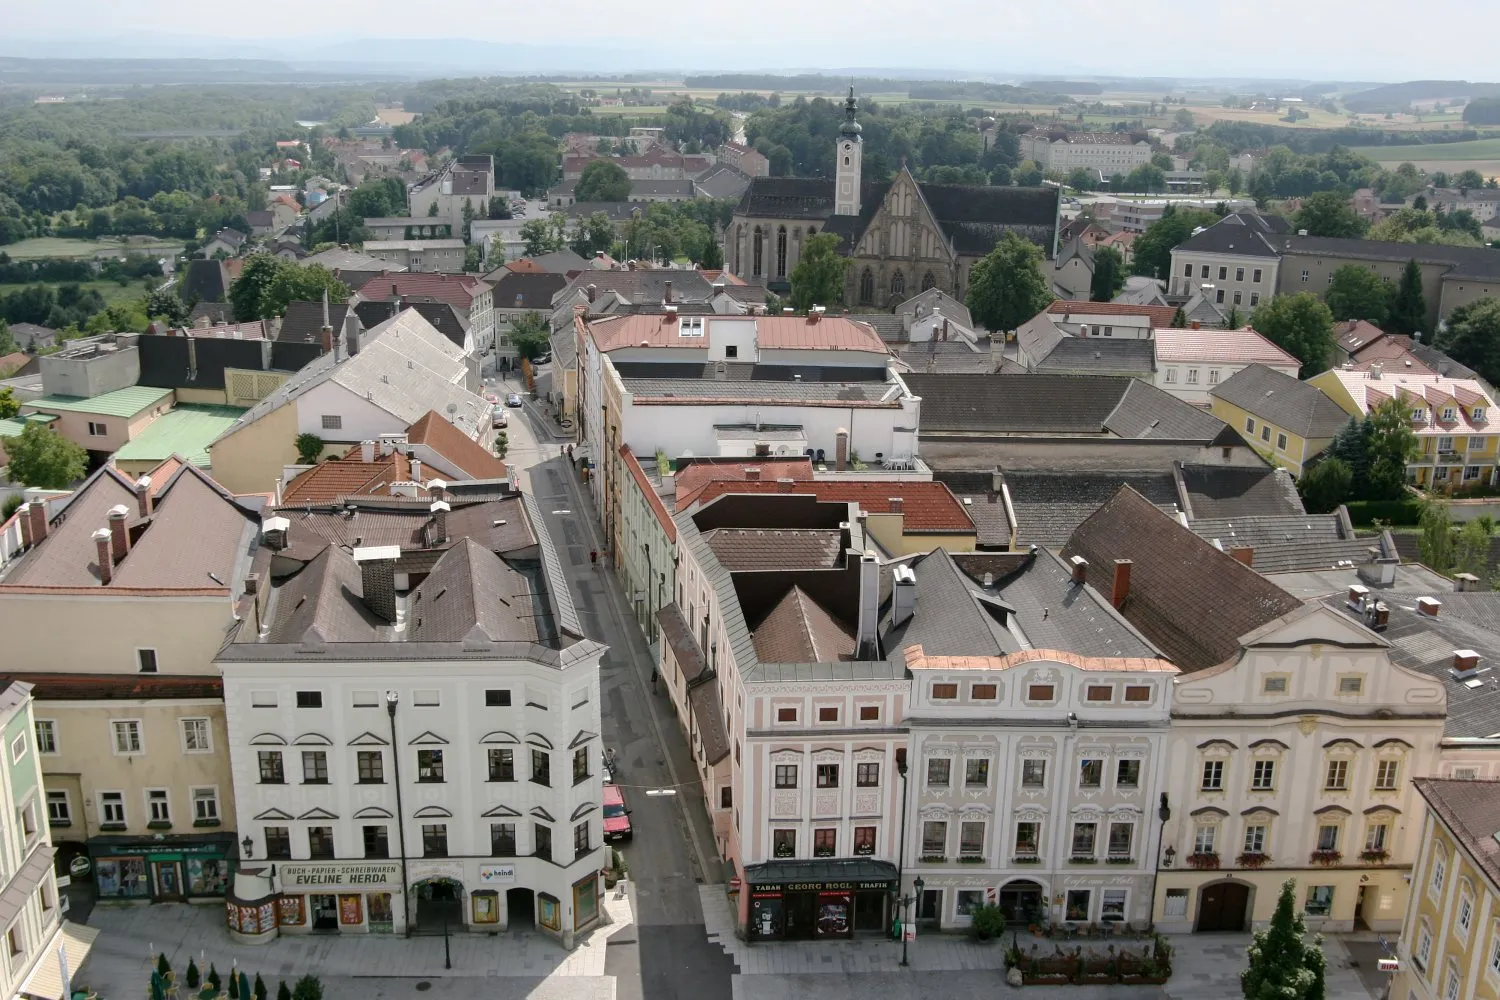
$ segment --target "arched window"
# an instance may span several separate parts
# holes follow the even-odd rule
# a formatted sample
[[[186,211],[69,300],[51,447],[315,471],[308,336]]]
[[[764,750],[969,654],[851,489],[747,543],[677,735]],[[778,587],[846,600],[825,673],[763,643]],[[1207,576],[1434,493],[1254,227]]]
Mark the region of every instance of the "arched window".
[[[777,231],[776,250],[776,277],[785,278],[787,271],[787,231],[785,226],[780,226]]]
[[[872,270],[866,266],[861,275],[859,290],[859,302],[862,304],[872,304],[874,295],[874,278]]]
[[[736,225],[733,243],[734,258],[733,259],[733,269],[734,273],[743,277],[742,260],[743,225]]]
[[[903,271],[897,270],[892,276],[890,284],[891,295],[902,296],[905,294],[905,281]]]
[[[763,265],[764,241],[763,232],[760,226],[756,226],[753,232],[752,262],[753,260],[752,276],[757,277],[761,276],[763,272]]]
[[[921,290],[925,291],[934,287],[936,283],[934,276],[930,270],[924,274],[921,285]]]

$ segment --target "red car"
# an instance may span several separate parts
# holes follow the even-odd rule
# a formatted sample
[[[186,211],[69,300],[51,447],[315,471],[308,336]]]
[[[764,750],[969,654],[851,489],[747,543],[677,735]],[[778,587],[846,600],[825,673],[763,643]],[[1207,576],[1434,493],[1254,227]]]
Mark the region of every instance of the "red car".
[[[629,816],[630,811],[626,806],[622,791],[616,784],[604,784],[603,789],[603,825],[605,842],[620,841],[628,841],[632,839],[633,833]]]

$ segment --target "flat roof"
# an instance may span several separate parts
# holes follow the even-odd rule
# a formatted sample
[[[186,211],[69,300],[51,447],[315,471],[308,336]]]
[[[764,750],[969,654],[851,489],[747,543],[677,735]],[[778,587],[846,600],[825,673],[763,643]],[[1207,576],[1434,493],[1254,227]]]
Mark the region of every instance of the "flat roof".
[[[179,454],[190,463],[201,468],[209,468],[208,445],[231,427],[246,411],[237,407],[202,405],[181,405],[158,418],[146,427],[141,434],[125,444],[114,455],[115,461],[160,461]]]
[[[172,395],[172,389],[136,385],[91,397],[81,397],[61,395],[45,395],[21,404],[36,411],[56,411],[89,413],[122,417],[131,417]]]

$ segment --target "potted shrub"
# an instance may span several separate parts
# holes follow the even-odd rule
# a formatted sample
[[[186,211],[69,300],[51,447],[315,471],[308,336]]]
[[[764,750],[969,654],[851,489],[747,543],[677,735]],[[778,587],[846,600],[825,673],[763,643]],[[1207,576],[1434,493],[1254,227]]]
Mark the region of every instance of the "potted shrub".
[[[1271,856],[1263,852],[1243,852],[1236,859],[1238,866],[1242,868],[1257,869],[1263,867],[1271,861]]]
[[[1388,851],[1381,849],[1369,849],[1361,851],[1360,860],[1368,864],[1379,864],[1383,863],[1388,859],[1389,855]]]
[[[974,941],[988,941],[1003,934],[1006,926],[1006,920],[1003,912],[999,906],[984,904],[973,908],[970,912],[971,920],[967,935]]]
[[[1218,869],[1220,865],[1219,855],[1215,852],[1196,852],[1187,856],[1187,864],[1191,867],[1197,869]]]
[[[1326,866],[1330,866],[1338,864],[1342,859],[1342,853],[1336,850],[1316,850],[1311,853],[1310,858],[1310,863]]]

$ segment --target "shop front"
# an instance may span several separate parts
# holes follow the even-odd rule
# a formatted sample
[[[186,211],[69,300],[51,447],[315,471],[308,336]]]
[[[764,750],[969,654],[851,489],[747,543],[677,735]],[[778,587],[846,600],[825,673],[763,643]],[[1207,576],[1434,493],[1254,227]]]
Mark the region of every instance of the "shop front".
[[[349,861],[314,863],[289,862],[278,863],[277,872],[280,894],[277,904],[277,922],[282,931],[289,933],[388,933],[405,929],[396,922],[401,909],[401,867],[399,861]]]
[[[227,891],[237,851],[232,831],[205,835],[166,835],[146,838],[123,835],[101,835],[87,841],[99,900],[178,902],[223,897]]]
[[[897,884],[897,870],[891,863],[864,859],[841,860],[773,861],[745,867],[742,882],[740,913],[747,938],[767,940],[791,940],[851,938],[858,932],[882,933],[889,927]]]

